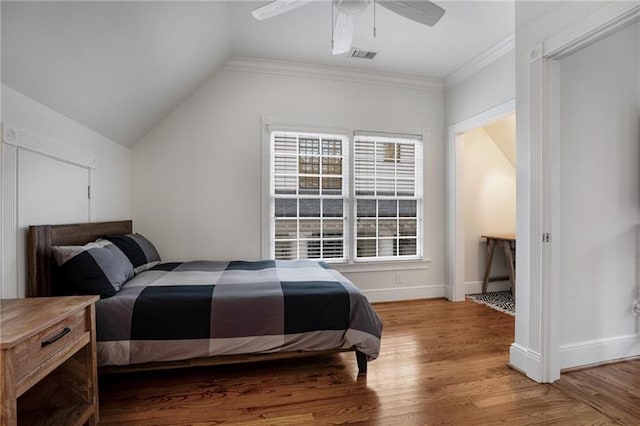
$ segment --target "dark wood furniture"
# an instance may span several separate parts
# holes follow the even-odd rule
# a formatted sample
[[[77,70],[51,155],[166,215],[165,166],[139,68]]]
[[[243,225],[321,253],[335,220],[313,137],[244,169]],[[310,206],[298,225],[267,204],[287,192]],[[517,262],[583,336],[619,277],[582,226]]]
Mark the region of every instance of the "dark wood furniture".
[[[512,293],[515,297],[516,281],[514,256],[516,239],[515,234],[492,234],[488,235],[482,235],[481,238],[485,238],[487,242],[487,258],[482,289],[482,293],[486,293],[488,284],[491,281],[503,280],[507,278],[510,280]],[[501,277],[494,278],[490,277],[492,262],[495,249],[500,247],[503,249],[507,265],[508,277]]]
[[[34,297],[63,295],[64,291],[60,281],[58,270],[51,247],[55,245],[83,245],[107,234],[124,234],[132,232],[132,220],[56,225],[30,226],[28,231],[27,276],[27,297]],[[359,375],[366,375],[367,369],[367,359],[365,354],[352,348],[329,351],[302,351],[256,354],[216,356],[179,361],[146,363],[114,367],[100,367],[100,373],[124,372],[180,368],[198,366],[231,364],[300,357],[322,355],[339,352],[355,351]]]
[[[68,297],[13,299],[0,300],[0,425],[4,426],[20,424],[32,425],[43,424],[55,425],[62,424],[69,425],[98,424],[98,399],[94,302],[98,300],[98,296],[72,296]]]

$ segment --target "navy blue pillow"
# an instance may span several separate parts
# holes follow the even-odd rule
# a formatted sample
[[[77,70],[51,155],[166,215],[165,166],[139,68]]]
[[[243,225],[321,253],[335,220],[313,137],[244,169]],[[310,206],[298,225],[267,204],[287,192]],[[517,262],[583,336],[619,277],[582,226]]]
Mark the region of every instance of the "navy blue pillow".
[[[134,273],[137,274],[143,271],[151,268],[158,264],[161,260],[158,252],[151,242],[141,235],[137,234],[109,235],[103,238],[110,241],[118,247],[127,257],[133,266]]]
[[[53,246],[52,249],[66,286],[70,289],[71,293],[91,295],[98,295],[102,298],[110,297],[116,294],[124,283],[134,276],[133,266],[121,250],[111,242],[104,240],[99,240],[82,246]]]

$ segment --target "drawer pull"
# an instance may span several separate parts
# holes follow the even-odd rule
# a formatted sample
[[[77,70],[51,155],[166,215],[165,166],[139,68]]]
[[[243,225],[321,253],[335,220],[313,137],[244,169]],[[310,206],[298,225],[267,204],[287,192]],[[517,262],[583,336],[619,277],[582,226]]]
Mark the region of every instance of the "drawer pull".
[[[72,331],[69,327],[64,327],[64,329],[58,334],[48,339],[41,342],[41,347],[44,347],[53,343],[60,339]]]

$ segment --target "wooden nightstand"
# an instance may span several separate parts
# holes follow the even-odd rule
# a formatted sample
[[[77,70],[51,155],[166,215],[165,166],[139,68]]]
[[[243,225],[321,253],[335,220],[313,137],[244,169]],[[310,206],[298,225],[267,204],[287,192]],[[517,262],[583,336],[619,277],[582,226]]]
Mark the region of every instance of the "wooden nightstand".
[[[72,296],[68,297],[58,297],[0,300],[0,426],[20,424],[81,425],[86,423],[93,425],[98,423],[98,401],[94,303],[98,300],[98,296]]]

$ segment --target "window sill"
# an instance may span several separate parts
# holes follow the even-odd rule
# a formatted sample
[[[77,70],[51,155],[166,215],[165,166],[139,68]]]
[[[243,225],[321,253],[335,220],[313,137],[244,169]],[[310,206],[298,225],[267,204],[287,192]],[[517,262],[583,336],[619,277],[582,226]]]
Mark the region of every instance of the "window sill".
[[[328,263],[332,268],[342,273],[380,272],[387,271],[416,270],[425,270],[430,269],[431,259],[412,259],[410,260],[399,260],[377,261],[342,263]]]

